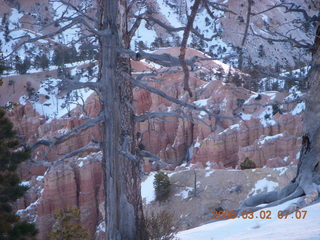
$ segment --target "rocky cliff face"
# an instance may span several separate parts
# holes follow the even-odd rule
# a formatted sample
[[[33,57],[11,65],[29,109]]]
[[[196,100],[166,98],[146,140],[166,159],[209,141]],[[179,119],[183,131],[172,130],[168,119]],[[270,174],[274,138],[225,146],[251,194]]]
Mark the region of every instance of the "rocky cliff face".
[[[290,167],[251,169],[243,170],[225,169],[221,170],[201,169],[186,169],[169,173],[171,185],[170,196],[164,202],[154,201],[154,192],[149,192],[144,196],[144,189],[148,190],[148,184],[151,188],[154,176],[152,173],[142,184],[142,195],[145,201],[145,210],[147,214],[152,212],[156,213],[159,211],[167,211],[172,214],[180,230],[192,228],[215,220],[212,219],[212,212],[216,209],[224,210],[237,209],[241,201],[249,196],[265,191],[279,190],[289,182],[295,175],[296,171],[296,167]],[[195,185],[194,181],[196,181],[196,194],[194,194]]]
[[[303,102],[297,105],[292,103],[282,104],[292,99],[294,94],[289,94],[274,92],[255,93],[241,87],[237,87],[231,82],[240,81],[248,76],[218,61],[199,62],[195,70],[191,75],[190,82],[195,96],[191,99],[182,89],[183,72],[171,73],[172,69],[162,69],[159,74],[163,81],[149,84],[166,92],[170,95],[200,107],[204,107],[210,111],[219,115],[217,118],[210,116],[204,111],[195,111],[172,103],[146,91],[138,90],[135,94],[137,101],[136,106],[138,113],[145,114],[152,112],[174,112],[183,116],[179,118],[153,119],[138,124],[137,128],[143,135],[143,143],[149,151],[160,156],[167,162],[176,166],[183,162],[197,164],[198,167],[226,168],[230,167],[237,168],[247,157],[255,163],[257,167],[269,166],[269,167],[290,165],[297,163],[297,154],[299,150],[301,133],[301,113],[304,108]],[[194,50],[189,50],[190,56],[200,54]],[[171,48],[166,51],[174,54],[177,49]],[[202,81],[207,77],[211,77],[210,81]],[[153,169],[157,168],[155,163]]]
[[[175,98],[206,109],[219,117],[208,116],[206,112],[183,107],[142,89],[134,89],[134,106],[138,115],[154,112],[174,113],[181,117],[151,118],[136,124],[136,130],[142,134],[142,142],[145,149],[159,156],[167,165],[155,163],[146,158],[144,160],[144,171],[148,172],[162,168],[179,171],[172,179],[175,183],[191,181],[193,172],[188,170],[194,168],[199,169],[199,176],[203,182],[222,181],[223,185],[209,186],[206,196],[201,195],[200,199],[206,203],[202,206],[215,207],[219,205],[218,199],[212,204],[212,195],[218,195],[229,186],[235,187],[239,176],[243,180],[248,172],[234,171],[247,159],[253,161],[257,167],[277,167],[293,165],[297,162],[301,136],[301,115],[305,103],[294,101],[300,93],[293,87],[289,93],[269,92],[256,93],[246,89],[253,77],[217,60],[200,60],[209,56],[193,49],[188,49],[186,56],[189,59],[197,57],[190,74],[189,83],[193,93],[192,99],[183,89],[182,82],[184,76],[179,67],[160,68],[156,65],[132,61],[133,75],[144,73],[157,72],[154,78],[144,77],[143,81]],[[90,231],[92,238],[103,239],[104,194],[102,177],[101,154],[98,149],[92,148],[76,157],[60,160],[64,155],[85,145],[92,140],[101,140],[100,125],[88,129],[77,136],[50,150],[47,155],[47,160],[54,164],[50,167],[39,164],[47,148],[41,147],[34,152],[32,162],[21,165],[20,172],[25,184],[30,186],[28,194],[16,204],[18,213],[36,222],[40,231],[39,239],[45,239],[52,226],[54,211],[69,205],[80,207],[82,222]],[[50,66],[50,70],[30,69],[24,76],[12,71],[3,76],[3,84],[0,88],[0,106],[9,103],[20,103],[8,114],[25,142],[32,144],[41,139],[52,139],[66,133],[83,122],[89,117],[96,117],[101,107],[97,97],[89,92],[81,92],[85,105],[77,103],[72,105],[73,110],[62,108],[63,101],[57,99],[56,91],[50,91],[51,84],[60,81],[57,66]],[[270,67],[274,67],[276,62],[293,67],[301,67],[301,63],[310,60],[310,54],[303,54],[303,50],[295,50],[287,43],[264,44],[261,50],[262,41],[250,34],[242,47],[241,45],[245,24],[241,19],[246,18],[247,1],[230,1],[216,1],[232,11],[226,14],[216,9],[217,19],[208,23],[206,10],[202,8],[198,16],[200,20],[195,23],[197,28],[207,37],[220,32],[219,36],[206,45],[195,37],[191,39],[191,45],[196,48],[205,50],[213,56],[237,65],[237,59],[229,60],[228,56],[239,54],[239,46],[244,48],[243,63]],[[51,25],[42,32],[40,25],[54,17],[55,8],[60,8],[62,14],[61,6],[52,4],[47,1],[29,0],[17,1],[3,1],[0,10],[1,21],[6,13],[11,38],[24,34],[33,37],[57,29]],[[148,9],[154,11],[153,16],[176,28],[186,22],[185,13],[188,9],[187,1],[173,0],[167,9],[163,1],[147,0]],[[162,46],[154,39],[160,36],[173,37],[158,26],[149,26],[143,21],[132,41],[143,41],[146,46],[157,48]],[[266,26],[277,27],[284,19],[284,8],[279,8],[251,17],[252,28],[256,33],[264,34],[256,30]],[[22,60],[27,57],[33,59],[51,44],[62,46],[68,45],[72,33],[66,31],[60,39],[47,39],[42,42],[27,46],[19,52]],[[207,221],[208,209],[198,209],[198,199],[193,200],[191,204],[187,204],[188,199],[181,206],[181,213],[191,206],[195,210],[189,213],[196,217],[181,217],[185,228]],[[83,81],[94,80],[97,69],[94,63],[79,62],[65,67],[74,75],[81,75]],[[264,0],[253,6],[253,12],[263,11],[275,2]],[[179,188],[176,188],[172,197],[172,209],[179,204],[181,200]],[[179,48],[164,48],[155,52],[178,56]],[[300,0],[296,2],[305,6],[312,6],[306,10],[311,13],[315,12],[314,1]],[[2,45],[4,54],[8,54],[19,38]],[[249,189],[235,199],[237,200],[223,207],[234,207],[245,197]],[[292,36],[301,39],[309,40],[304,31],[297,29]],[[289,13],[287,21],[301,17],[298,13]],[[212,178],[205,178],[214,169],[222,170]],[[287,32],[291,26],[283,25],[281,31]],[[95,17],[95,9],[90,9],[87,14]],[[87,67],[92,67],[93,75],[89,77]],[[252,177],[250,186],[259,179]],[[174,41],[179,41],[179,32],[175,36]],[[222,178],[224,174],[230,175],[231,184],[228,177]],[[275,171],[274,181],[279,170]],[[32,95],[33,90],[40,93]],[[53,55],[53,51],[49,51],[48,55]],[[80,0],[76,0],[72,3],[77,4]],[[22,102],[22,96],[27,96]]]
[[[64,208],[68,206],[77,207],[80,209],[81,219],[81,224],[86,227],[89,231],[92,239],[100,239],[100,229],[99,225],[103,218],[104,213],[103,210],[104,192],[103,187],[103,174],[101,166],[101,162],[102,152],[91,153],[84,157],[71,158],[64,162],[51,167],[44,173],[39,176],[34,175],[29,178],[29,181],[25,181],[24,184],[28,184],[31,187],[26,196],[18,202],[17,208],[20,215],[28,217],[30,221],[35,221],[39,230],[38,239],[47,239],[47,233],[51,231],[51,228],[54,223],[54,214],[56,210]]]
[[[209,60],[196,62],[189,81],[193,91],[192,99],[182,88],[183,73],[177,67],[157,69],[141,62],[132,62],[135,75],[152,70],[158,71],[155,79],[142,79],[151,86],[164,91],[169,95],[203,108],[220,116],[216,118],[208,115],[205,111],[197,111],[174,104],[156,95],[141,89],[135,89],[134,94],[136,111],[139,115],[151,112],[173,112],[182,116],[181,118],[172,117],[163,119],[151,118],[146,121],[137,123],[136,129],[142,134],[142,142],[147,150],[160,156],[162,160],[177,170],[196,168],[218,169],[237,168],[247,157],[259,167],[275,167],[286,166],[297,163],[301,131],[301,113],[304,108],[303,103],[288,103],[299,93],[289,94],[274,92],[255,93],[237,86],[232,82],[241,81],[249,76],[218,61]],[[98,125],[48,151],[48,161],[54,163],[50,168],[38,165],[45,148],[40,148],[34,153],[33,161],[20,167],[20,171],[25,183],[31,186],[28,195],[19,201],[17,208],[21,215],[27,215],[36,222],[40,232],[39,239],[43,239],[51,229],[54,211],[69,205],[80,207],[83,223],[96,238],[102,238],[103,226],[103,174],[101,166],[101,153],[96,149],[90,149],[79,156],[61,161],[63,155],[85,145],[92,140],[101,138]],[[92,95],[87,100],[84,108],[78,107],[62,118],[50,119],[38,113],[30,102],[17,107],[8,114],[24,139],[31,144],[40,139],[51,139],[66,133],[83,122],[82,114],[84,110],[87,116],[96,116],[100,108],[96,96]],[[151,162],[145,158],[144,163],[145,172],[158,169],[162,166]],[[204,57],[202,53],[188,48],[187,57]],[[176,48],[161,49],[160,53],[170,53],[174,55],[178,52]]]

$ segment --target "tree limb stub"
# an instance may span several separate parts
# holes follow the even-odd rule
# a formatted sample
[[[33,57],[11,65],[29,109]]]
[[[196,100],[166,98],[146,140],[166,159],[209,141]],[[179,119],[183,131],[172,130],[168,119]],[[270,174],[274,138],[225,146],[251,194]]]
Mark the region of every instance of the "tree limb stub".
[[[131,141],[130,136],[125,136],[124,139],[122,146],[122,150],[119,152],[123,155],[137,164],[141,163],[140,162],[140,159],[136,156],[131,153],[130,154],[129,148],[130,150],[130,146],[129,146]]]
[[[155,162],[159,163],[163,168],[168,169],[173,168],[173,165],[171,164],[169,164],[164,161],[158,156],[152,153],[145,150],[140,150],[139,153],[142,157],[146,158],[148,161]]]

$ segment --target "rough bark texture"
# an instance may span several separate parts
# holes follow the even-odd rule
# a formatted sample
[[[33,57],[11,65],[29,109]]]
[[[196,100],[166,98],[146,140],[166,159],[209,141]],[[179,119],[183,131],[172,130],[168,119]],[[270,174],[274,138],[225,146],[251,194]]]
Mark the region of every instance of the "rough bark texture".
[[[140,192],[139,165],[133,161],[126,158],[120,152],[123,147],[124,139],[128,137],[133,141],[134,125],[134,115],[130,107],[133,99],[132,92],[132,86],[128,77],[130,73],[130,63],[128,58],[121,57],[117,52],[117,49],[128,47],[126,19],[126,1],[101,0],[98,5],[101,10],[101,29],[99,30],[110,32],[110,35],[100,38],[101,50],[100,81],[103,87],[101,91],[101,95],[106,122],[104,130],[104,146],[103,146],[105,174],[105,197],[106,235],[106,239],[112,240],[121,239],[145,239],[141,197]],[[127,151],[132,153],[135,148],[134,146],[135,142],[132,141]]]
[[[306,109],[303,120],[303,129],[304,133],[301,152],[301,156],[299,162],[296,180],[307,196],[307,198],[314,198],[313,200],[318,197],[318,193],[314,184],[320,184],[313,178],[318,178],[319,172],[317,168],[320,158],[319,159],[320,147],[320,121],[319,123],[320,115],[320,49],[318,48],[313,57],[312,68],[308,80],[308,84],[310,88],[306,100]],[[308,202],[313,199],[307,199]]]

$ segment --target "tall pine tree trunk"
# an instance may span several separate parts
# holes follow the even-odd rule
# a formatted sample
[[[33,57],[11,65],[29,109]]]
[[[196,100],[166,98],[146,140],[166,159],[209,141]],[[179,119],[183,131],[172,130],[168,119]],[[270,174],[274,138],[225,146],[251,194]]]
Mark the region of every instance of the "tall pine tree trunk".
[[[135,149],[134,132],[134,113],[130,107],[133,101],[132,85],[128,77],[130,74],[130,59],[119,55],[117,51],[120,48],[128,48],[129,46],[127,31],[126,0],[98,0],[98,6],[100,13],[100,30],[108,32],[108,36],[100,37],[101,56],[100,63],[100,82],[102,86],[101,93],[101,97],[105,114],[105,121],[103,133],[104,139],[103,146],[105,177],[105,199],[106,239],[111,240],[130,239],[146,239],[143,216],[140,189],[139,164],[123,156],[120,152],[126,137],[132,140],[127,150],[132,153]]]
[[[319,161],[320,163],[320,49],[317,45],[317,41],[315,41],[314,52],[310,74],[308,78],[308,84],[310,88],[306,97],[306,109],[303,118],[303,130],[304,134],[303,137],[301,153],[298,166],[297,175],[294,181],[296,181],[306,195],[305,204],[307,204],[315,200],[318,196],[320,180]]]

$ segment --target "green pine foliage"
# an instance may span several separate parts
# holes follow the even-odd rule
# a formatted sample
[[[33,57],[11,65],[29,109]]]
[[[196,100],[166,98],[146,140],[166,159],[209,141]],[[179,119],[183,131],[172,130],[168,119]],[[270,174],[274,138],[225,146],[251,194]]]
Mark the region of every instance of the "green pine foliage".
[[[169,179],[168,175],[162,172],[157,172],[154,177],[154,181],[153,184],[155,191],[156,196],[156,200],[161,201],[165,200],[168,198],[170,191],[171,184]]]
[[[52,59],[52,63],[57,66],[63,66],[64,64],[71,63],[78,61],[79,59],[77,51],[75,47],[60,46],[56,48],[55,47]]]
[[[245,159],[240,165],[241,170],[248,169],[252,169],[256,168],[256,164],[251,160],[247,157]]]
[[[44,54],[38,55],[36,56],[33,64],[36,68],[41,68],[43,70],[49,69],[48,68],[50,64],[50,63],[49,59],[46,54],[42,53]]]
[[[28,188],[25,186],[20,185],[20,179],[16,171],[19,164],[30,157],[30,150],[22,147],[17,138],[16,133],[13,129],[13,124],[5,115],[5,111],[0,108],[0,240],[22,240],[33,239],[37,233],[37,231],[34,225],[20,219],[20,217],[13,212],[12,205],[16,200],[24,195]]]
[[[82,240],[89,239],[89,234],[87,230],[82,226],[78,223],[80,223],[80,212],[79,208],[73,208],[69,206],[68,208],[58,210],[55,214],[55,221],[56,221],[53,227],[53,231],[49,233],[49,239],[52,240]]]
[[[4,74],[3,73],[6,69],[6,67],[5,62],[1,53],[0,51],[0,74]],[[1,46],[1,40],[0,42],[0,48]]]
[[[15,67],[16,71],[20,74],[26,74],[29,69],[31,66],[31,60],[30,62],[29,58],[26,58],[22,61],[19,56],[16,56],[15,59]]]

